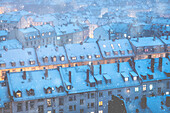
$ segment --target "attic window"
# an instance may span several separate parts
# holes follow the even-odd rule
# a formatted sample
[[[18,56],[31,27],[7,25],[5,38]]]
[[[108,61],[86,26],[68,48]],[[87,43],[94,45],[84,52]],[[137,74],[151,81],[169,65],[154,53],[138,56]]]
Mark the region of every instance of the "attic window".
[[[46,63],[48,62],[48,57],[46,56],[43,57],[43,62]]]
[[[17,91],[16,94],[16,98],[18,98],[22,97],[22,92],[21,91]]]
[[[84,59],[84,56],[82,55],[79,57],[82,59]]]
[[[108,56],[110,56],[110,52],[106,52],[105,50],[105,55]]]
[[[65,61],[65,56],[63,55],[61,56],[60,57],[60,61]]]
[[[76,57],[71,57],[72,60],[76,60]]]
[[[67,89],[70,90],[71,88],[70,84],[69,86],[68,84]]]
[[[118,55],[118,51],[114,51],[116,50],[112,51],[114,52],[114,55]]]
[[[0,62],[0,67],[6,67],[6,63],[2,62]]]
[[[29,36],[30,40],[32,39],[31,35],[30,38]]]
[[[35,39],[35,36],[32,37]]]
[[[113,43],[112,45],[111,43],[111,48],[114,49]]]
[[[103,45],[104,48],[106,48],[106,45]]]
[[[24,64],[24,61],[20,61],[20,65],[23,66],[24,66],[25,62]]]
[[[30,59],[29,63],[30,61],[30,65],[35,65],[35,60]]]
[[[51,35],[51,32],[49,32],[49,35]]]
[[[11,64],[12,67],[16,66],[16,62],[12,61]]]
[[[95,55],[96,58],[100,58],[100,55]]]
[[[93,57],[91,55],[87,55],[88,59],[91,59]]]
[[[121,50],[120,51],[120,52],[123,56],[125,53],[125,51]]]
[[[118,44],[118,47],[121,48],[121,46],[122,45]]]
[[[55,56],[51,57],[52,61],[52,62],[56,62],[57,60],[57,58],[58,57]]]
[[[31,90],[26,90],[28,96],[34,96],[35,94],[33,89],[29,89]]]
[[[128,77],[126,77],[124,78],[125,82],[128,81]]]
[[[49,88],[45,89],[45,93],[47,94],[51,94],[52,92],[52,88],[48,87]]]
[[[137,76],[134,76],[133,79],[135,82],[137,80]]]

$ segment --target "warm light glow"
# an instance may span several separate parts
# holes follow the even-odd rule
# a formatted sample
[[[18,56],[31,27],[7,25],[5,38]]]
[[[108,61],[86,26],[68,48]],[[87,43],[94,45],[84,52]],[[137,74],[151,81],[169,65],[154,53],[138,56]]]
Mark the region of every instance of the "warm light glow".
[[[130,93],[130,89],[127,89],[126,92],[129,93]]]
[[[153,90],[153,84],[150,84],[149,89],[152,90]]]
[[[143,85],[143,91],[146,91],[146,85]]]
[[[106,46],[107,45],[103,45],[104,49]]]
[[[134,78],[133,76],[133,80],[136,81],[137,79],[136,75]]]
[[[102,106],[103,105],[103,101],[99,101],[99,106]]]
[[[125,81],[128,81],[128,77],[125,77]]]
[[[135,87],[135,92],[138,92],[139,91],[139,87]]]

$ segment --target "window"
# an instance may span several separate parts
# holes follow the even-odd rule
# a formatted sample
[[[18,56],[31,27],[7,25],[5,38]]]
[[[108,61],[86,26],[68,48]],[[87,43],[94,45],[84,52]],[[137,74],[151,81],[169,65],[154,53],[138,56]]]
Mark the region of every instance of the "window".
[[[106,48],[106,45],[103,45],[104,48]]]
[[[100,55],[95,55],[96,58],[100,58]]]
[[[120,91],[122,90],[117,90],[118,93],[122,92]]]
[[[125,81],[128,81],[128,77],[125,77]]]
[[[91,93],[91,98],[93,99],[95,97],[94,93]]]
[[[69,101],[73,101],[73,96],[69,96]]]
[[[51,107],[52,103],[51,105],[51,99],[47,99],[47,107]]]
[[[42,33],[42,36],[44,36],[44,33]]]
[[[99,106],[103,106],[103,101],[99,101]]]
[[[108,91],[108,96],[112,95],[112,91]]]
[[[91,108],[94,108],[94,103],[91,103]]]
[[[64,105],[64,98],[62,97],[60,98],[59,99],[59,105]]]
[[[103,93],[101,92],[99,92],[99,97],[103,97]]]
[[[71,105],[69,107],[69,111],[72,111],[73,109]]]
[[[146,85],[143,85],[143,91],[146,91]]]
[[[127,88],[126,91],[128,93],[130,93],[130,88]]]
[[[63,54],[61,57],[60,55],[60,60],[63,61],[65,60],[65,58]]]
[[[18,98],[22,97],[22,94],[19,90],[16,94],[16,98]]]
[[[71,88],[71,86],[67,86],[67,89],[70,90]]]
[[[51,35],[51,32],[49,32],[49,35]]]
[[[8,103],[4,103],[4,107],[5,109],[9,109],[10,108],[10,104]]]
[[[84,99],[80,99],[80,105],[83,105],[84,103]]]
[[[167,89],[169,89],[170,87],[170,82],[168,80],[167,85]]]
[[[91,59],[93,57],[91,55],[87,55],[88,59]]]
[[[30,109],[33,109],[34,107],[34,101],[30,101]]]
[[[135,87],[135,92],[138,92],[139,91],[139,87]]]
[[[28,101],[26,101],[26,111],[28,111]]]
[[[72,60],[76,60],[76,57],[71,57]]]
[[[76,105],[74,105],[74,111],[76,111]]]
[[[99,110],[99,113],[103,113],[103,110]]]
[[[17,112],[21,112],[22,110],[22,103],[18,103],[17,106]]]
[[[80,109],[80,113],[84,113],[84,109]]]
[[[153,90],[153,84],[150,84],[149,87],[150,90]]]
[[[51,110],[49,111],[46,112],[48,113],[52,113]]]
[[[57,40],[60,40],[60,37],[57,37]]]

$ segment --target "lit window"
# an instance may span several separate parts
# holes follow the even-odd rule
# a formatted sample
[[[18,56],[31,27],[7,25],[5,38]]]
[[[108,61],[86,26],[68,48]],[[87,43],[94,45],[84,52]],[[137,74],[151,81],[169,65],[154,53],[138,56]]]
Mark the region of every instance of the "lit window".
[[[153,84],[150,84],[149,89],[152,90],[153,90]]]
[[[166,95],[169,95],[169,92],[166,92]]]
[[[104,49],[106,46],[107,45],[103,45]]]
[[[88,55],[88,59],[91,59],[93,57],[90,55]]]
[[[113,50],[114,48],[113,44],[112,43],[111,46]]]
[[[72,41],[72,39],[69,39],[69,41]]]
[[[121,46],[122,45],[118,44],[118,47],[121,48]]]
[[[65,58],[63,54],[61,57],[60,55],[60,60],[63,61],[65,60]]]
[[[69,86],[67,86],[67,88],[69,91],[71,87]]]
[[[32,39],[31,35],[30,38],[31,39]]]
[[[35,36],[32,37],[35,39]]]
[[[143,85],[143,91],[146,91],[146,85]]]
[[[130,89],[129,88],[125,91],[128,93],[130,93]]]
[[[44,33],[42,33],[42,36],[44,36]]]
[[[103,110],[99,110],[99,113],[103,113]]]
[[[49,35],[51,35],[51,32],[49,32]]]
[[[100,55],[95,55],[96,58],[100,58]]]
[[[135,87],[135,92],[138,92],[139,91],[139,87]]]
[[[127,37],[126,33],[125,35],[124,33],[124,37]]]
[[[18,98],[22,96],[21,92],[17,92],[16,95],[17,99]]]
[[[46,112],[49,113],[53,113],[50,111]]]
[[[125,81],[128,81],[128,77],[125,77]]]
[[[47,106],[50,107],[51,107],[51,99],[47,99]]]
[[[57,40],[60,40],[60,37],[57,37]]]
[[[103,101],[99,101],[99,106],[102,106],[103,105]]]
[[[136,75],[134,78],[133,76],[133,80],[136,81],[137,79]]]

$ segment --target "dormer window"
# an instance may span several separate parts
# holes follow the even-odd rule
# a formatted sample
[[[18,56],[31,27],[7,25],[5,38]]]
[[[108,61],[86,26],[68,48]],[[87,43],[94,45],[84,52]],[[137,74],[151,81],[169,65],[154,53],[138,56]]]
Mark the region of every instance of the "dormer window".
[[[113,51],[114,55],[118,55],[118,51],[115,50]]]
[[[62,86],[58,87],[56,87],[56,88],[58,92],[59,94],[59,92],[63,92],[64,90]]]
[[[153,79],[153,75],[149,74],[148,75],[149,79]]]
[[[35,65],[35,60],[31,59],[30,59],[29,63],[30,61],[30,65]]]
[[[6,63],[5,62],[1,62],[0,60],[0,67],[6,67]]]
[[[124,50],[120,50],[120,52],[123,56],[125,53],[125,51]]]
[[[24,61],[20,61],[20,65],[23,66],[24,66],[25,62],[24,64]]]
[[[132,50],[130,49],[128,49],[128,54],[132,54]]]
[[[60,61],[65,61],[65,56],[63,55],[61,56],[60,57]]]
[[[74,57],[71,57],[71,60],[76,60],[76,59],[75,55]]]
[[[123,79],[125,82],[129,81],[129,77],[128,74],[124,73],[121,73],[121,75]]]
[[[46,56],[43,57],[43,62],[46,63],[48,62],[48,57]]]
[[[131,76],[134,82],[135,81],[138,79],[138,75],[133,71],[131,72],[130,73]]]
[[[28,96],[34,96],[35,94],[33,89],[29,89],[31,90],[26,90]]]
[[[108,56],[110,56],[111,53],[107,51],[105,51],[105,55]]]
[[[81,54],[80,59],[84,59],[84,56],[82,55]]]
[[[141,77],[144,79],[142,80],[146,80],[146,75],[141,75]]]
[[[134,76],[133,79],[135,82],[137,80],[137,76]]]
[[[56,56],[52,56],[52,58],[51,56],[52,62],[56,62],[57,61],[57,57]]]
[[[44,88],[45,90],[46,95],[47,94],[51,94],[52,92],[52,88],[50,87],[46,88]]]
[[[87,55],[87,58],[90,59],[93,57],[91,55]]]
[[[90,87],[95,87],[95,83],[90,83]]]
[[[17,98],[23,97],[22,96],[22,92],[19,90],[15,93],[16,97]]]
[[[95,55],[96,58],[100,58],[100,55]]]
[[[125,82],[128,81],[128,77],[125,77],[124,80]]]
[[[16,62],[12,61],[11,64],[12,67],[15,67],[16,66]]]
[[[71,88],[70,84],[69,86],[68,84],[67,89],[70,90]]]

